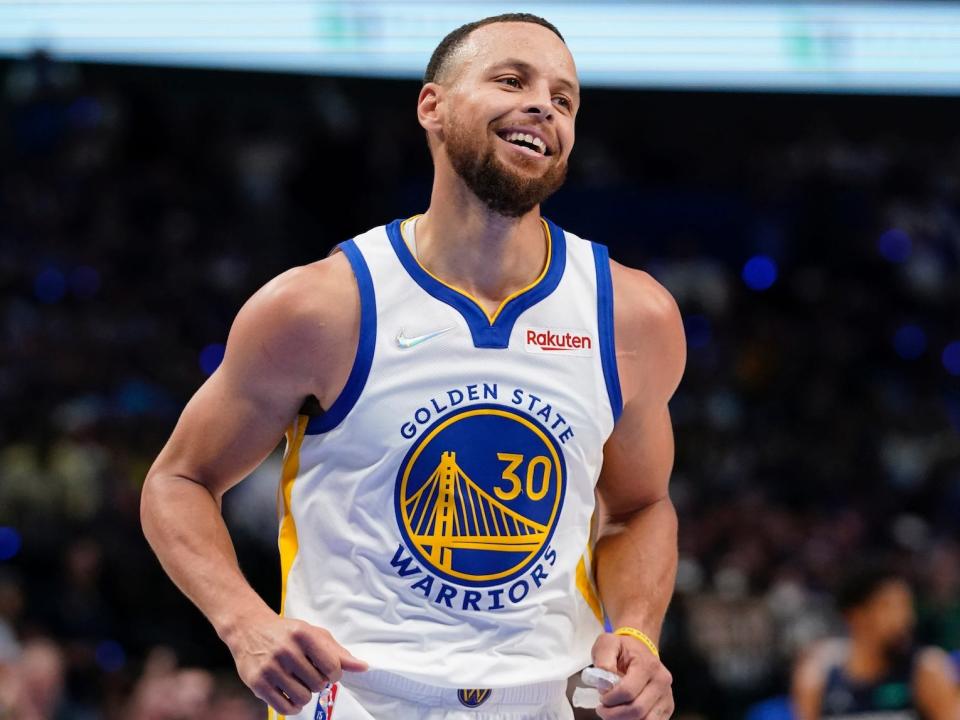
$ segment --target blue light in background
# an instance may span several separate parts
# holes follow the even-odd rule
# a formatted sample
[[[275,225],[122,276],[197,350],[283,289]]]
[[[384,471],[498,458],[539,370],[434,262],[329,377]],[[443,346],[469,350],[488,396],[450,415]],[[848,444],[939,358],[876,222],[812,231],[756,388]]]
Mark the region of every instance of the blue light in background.
[[[81,266],[74,269],[70,274],[69,281],[71,289],[75,296],[84,299],[92,298],[100,290],[100,274],[95,268],[88,266]]]
[[[0,561],[9,560],[16,556],[20,549],[22,544],[20,535],[14,528],[5,526],[0,526]]]
[[[918,358],[925,352],[927,345],[927,338],[923,329],[916,325],[909,324],[901,327],[897,330],[894,336],[893,343],[897,353],[902,359],[913,360]]]
[[[880,253],[887,261],[894,263],[901,263],[906,261],[909,257],[912,251],[912,242],[907,233],[902,230],[894,228],[883,233],[878,240],[877,246]]]
[[[126,653],[120,644],[112,640],[108,640],[100,643],[97,647],[95,653],[97,663],[105,672],[112,673],[120,670],[126,665]]]
[[[949,343],[945,348],[942,354],[942,361],[945,368],[951,375],[960,376],[960,340]]]
[[[712,332],[711,324],[708,318],[702,315],[691,315],[684,318],[684,326],[688,348],[699,349],[706,347],[711,342]]]
[[[206,375],[210,375],[218,368],[222,361],[225,353],[225,345],[218,343],[208,345],[201,350],[199,361],[201,368]]]
[[[36,298],[46,304],[52,304],[62,300],[66,292],[66,283],[63,273],[59,270],[53,267],[47,267],[40,271],[37,275],[34,282],[34,290]]]
[[[756,291],[763,291],[768,289],[775,283],[778,273],[777,265],[773,259],[765,255],[757,255],[752,257],[745,263],[742,273],[742,277],[747,286]]]
[[[154,386],[140,379],[130,379],[123,382],[119,387],[115,395],[116,406],[124,415],[140,415],[149,414],[158,402],[157,391]]]

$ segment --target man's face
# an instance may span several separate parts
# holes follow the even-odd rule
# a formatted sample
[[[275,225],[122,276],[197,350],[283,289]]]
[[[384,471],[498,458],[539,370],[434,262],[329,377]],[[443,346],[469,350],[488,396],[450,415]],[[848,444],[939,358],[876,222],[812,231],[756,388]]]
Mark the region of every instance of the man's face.
[[[890,580],[878,588],[867,602],[859,610],[860,622],[891,651],[902,650],[909,644],[915,622],[912,592],[908,584],[900,580]]]
[[[555,192],[564,183],[568,159],[574,143],[574,122],[579,103],[579,87],[573,60],[565,44],[549,29],[531,23],[510,22],[488,25],[473,31],[455,56],[447,79],[447,108],[443,124],[444,148],[454,168],[474,193],[492,210],[508,217],[520,217]]]

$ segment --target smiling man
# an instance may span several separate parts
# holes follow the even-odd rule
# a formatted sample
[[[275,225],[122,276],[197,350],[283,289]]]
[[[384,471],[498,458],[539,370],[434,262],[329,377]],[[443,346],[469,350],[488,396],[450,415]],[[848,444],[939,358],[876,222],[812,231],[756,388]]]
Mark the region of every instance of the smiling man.
[[[430,61],[417,105],[436,171],[427,212],[375,228],[343,244],[328,259],[281,274],[252,297],[234,320],[223,364],[196,393],[147,477],[141,506],[144,531],[169,575],[208,617],[233,654],[241,679],[282,718],[348,720],[407,718],[571,719],[565,679],[592,662],[623,677],[601,696],[600,717],[667,719],[674,710],[670,676],[655,646],[672,590],[676,566],[676,515],[666,490],[674,456],[668,402],[679,383],[685,358],[682,324],[673,298],[648,275],[610,262],[605,248],[564,231],[540,215],[540,204],[563,184],[574,138],[580,91],[573,59],[557,28],[533,15],[511,13],[459,27],[440,43]],[[221,498],[273,449],[285,430],[287,446],[279,493],[282,611],[270,609],[243,579],[220,510]],[[616,631],[604,633],[604,613]]]

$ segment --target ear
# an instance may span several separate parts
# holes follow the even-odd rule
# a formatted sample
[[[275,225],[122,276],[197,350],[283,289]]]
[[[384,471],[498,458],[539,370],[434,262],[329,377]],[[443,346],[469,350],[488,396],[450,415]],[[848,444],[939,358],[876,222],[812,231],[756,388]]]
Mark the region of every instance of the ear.
[[[442,139],[443,114],[445,107],[443,102],[445,90],[440,84],[431,82],[424,85],[421,90],[418,99],[417,113],[420,125],[429,133],[438,134]]]

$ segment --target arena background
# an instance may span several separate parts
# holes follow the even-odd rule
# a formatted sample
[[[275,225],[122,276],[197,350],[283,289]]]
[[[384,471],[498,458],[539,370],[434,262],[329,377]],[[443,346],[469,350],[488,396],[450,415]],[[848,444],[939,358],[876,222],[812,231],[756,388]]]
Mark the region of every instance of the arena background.
[[[777,9],[778,3],[671,4],[676,12],[712,12],[694,27],[679,18],[676,47],[644,25],[617,25],[629,48],[576,46],[604,32],[573,25],[575,11],[664,13],[659,3],[444,3],[275,3],[275,11],[387,12],[371,34],[393,27],[416,43],[396,54],[359,45],[357,67],[347,67],[344,48],[242,49],[251,36],[216,25],[237,47],[157,48],[157,41],[214,36],[166,15],[167,31],[97,25],[111,15],[128,20],[156,3],[7,2],[0,3],[0,660],[0,708],[22,688],[36,707],[13,715],[24,720],[242,720],[264,716],[235,678],[229,655],[207,624],[165,577],[141,535],[137,505],[143,477],[190,395],[219,362],[231,319],[251,292],[283,269],[323,257],[333,244],[376,225],[426,208],[432,167],[415,115],[416,73],[443,34],[463,21],[506,10],[537,11],[568,33],[585,81],[569,181],[543,211],[561,226],[610,246],[613,258],[651,273],[675,295],[683,312],[689,348],[687,372],[671,407],[678,446],[671,492],[680,516],[681,561],[676,594],[662,637],[663,658],[674,674],[679,718],[789,717],[782,703],[792,659],[807,642],[843,631],[829,595],[853,560],[876,555],[909,574],[917,590],[917,641],[960,650],[960,24],[959,3],[885,3],[904,14],[885,27],[867,13],[874,4],[794,3],[780,39],[797,65],[767,63],[746,13]],[[277,454],[226,498],[225,510],[245,574],[274,607],[279,603],[275,502]],[[250,3],[163,3],[164,11],[219,8],[220,20]],[[57,25],[90,12],[92,33]],[[864,36],[879,43],[855,58]],[[349,22],[340,42],[359,32]]]

